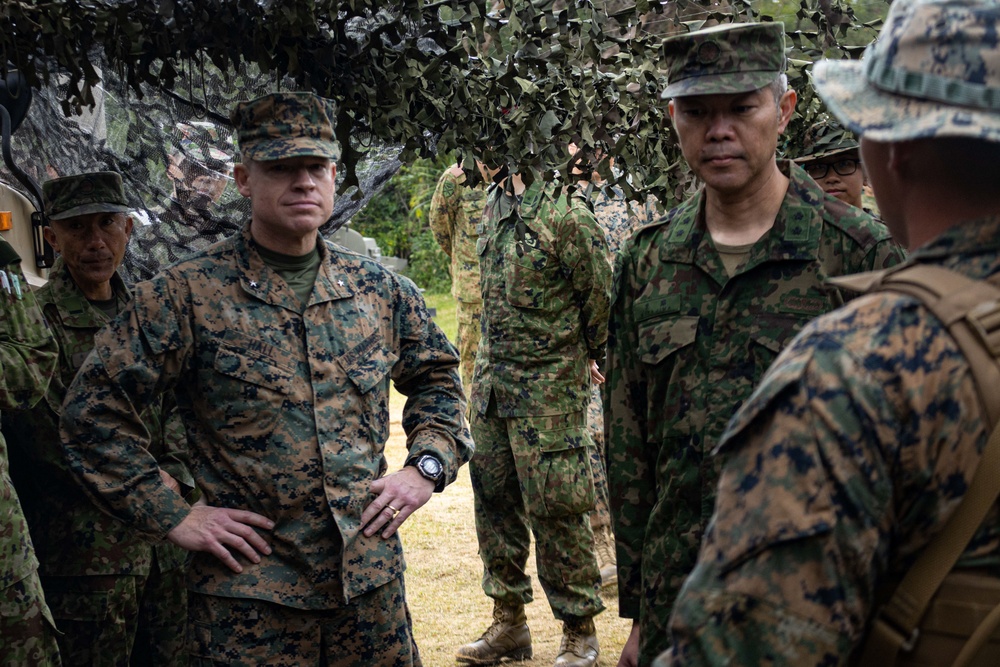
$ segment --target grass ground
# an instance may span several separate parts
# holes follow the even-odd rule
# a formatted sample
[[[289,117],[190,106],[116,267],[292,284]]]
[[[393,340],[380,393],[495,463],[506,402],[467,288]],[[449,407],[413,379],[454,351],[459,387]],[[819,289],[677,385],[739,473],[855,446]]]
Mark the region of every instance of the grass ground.
[[[425,667],[450,667],[455,665],[454,654],[459,645],[475,640],[491,621],[492,603],[481,590],[482,564],[478,554],[473,515],[473,497],[467,465],[460,472],[458,480],[406,521],[401,531],[407,563],[406,584],[416,638]],[[561,634],[561,624],[554,619],[537,581],[533,554],[527,566],[535,584],[536,600],[527,607],[528,622],[533,636],[534,660],[519,663],[525,667],[549,667],[557,656]],[[615,665],[630,628],[630,622],[617,616],[617,589],[613,588],[601,592],[607,609],[596,618],[601,651],[600,666],[607,667]],[[395,393],[391,402],[392,420],[390,441],[386,450],[390,460],[390,470],[399,468],[405,458],[405,438],[399,421],[403,403],[402,397]],[[456,330],[454,304],[450,296],[428,295],[428,305],[436,310],[435,319],[452,341]]]

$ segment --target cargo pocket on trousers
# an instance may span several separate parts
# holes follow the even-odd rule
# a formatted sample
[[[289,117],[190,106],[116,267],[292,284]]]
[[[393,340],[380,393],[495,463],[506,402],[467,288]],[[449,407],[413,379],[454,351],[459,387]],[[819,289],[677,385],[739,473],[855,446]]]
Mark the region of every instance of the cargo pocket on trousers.
[[[593,509],[595,504],[595,489],[589,448],[592,444],[585,425],[538,432],[540,450],[536,470],[531,483],[535,488],[532,494],[529,490],[528,501],[532,509],[539,517],[554,518],[583,514]]]

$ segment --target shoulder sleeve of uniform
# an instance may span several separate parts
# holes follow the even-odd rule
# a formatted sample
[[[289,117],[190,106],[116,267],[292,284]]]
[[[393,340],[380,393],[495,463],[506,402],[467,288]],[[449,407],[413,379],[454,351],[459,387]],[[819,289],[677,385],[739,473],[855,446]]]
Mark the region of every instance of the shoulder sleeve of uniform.
[[[184,344],[180,330],[179,321],[182,314],[178,312],[180,305],[187,302],[182,300],[186,291],[186,284],[168,279],[162,275],[149,281],[137,284],[134,290],[134,300],[136,311],[136,322],[152,353],[157,354],[178,349]]]
[[[426,303],[419,289],[411,279],[397,274],[393,276],[398,283],[397,313],[399,317],[400,327],[399,335],[402,339],[411,340],[420,340],[425,336],[430,318]]]
[[[864,211],[849,205],[838,199],[827,196],[824,200],[824,218],[825,222],[839,229],[859,245],[866,248],[871,247],[881,242],[891,240],[891,236],[887,227],[881,221]]]

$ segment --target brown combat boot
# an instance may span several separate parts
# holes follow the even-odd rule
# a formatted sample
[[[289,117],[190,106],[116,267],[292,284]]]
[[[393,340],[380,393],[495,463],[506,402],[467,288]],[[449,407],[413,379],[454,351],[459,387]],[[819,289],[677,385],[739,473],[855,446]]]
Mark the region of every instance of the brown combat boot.
[[[594,531],[594,550],[600,571],[602,588],[616,585],[618,580],[614,538],[611,532],[610,526],[602,526]]]
[[[594,623],[592,617],[585,617],[565,621],[560,651],[554,663],[554,667],[595,667],[599,656],[599,647]]]
[[[456,654],[456,662],[475,665],[489,665],[505,660],[524,660],[532,658],[531,634],[526,622],[524,604],[506,604],[499,601],[494,601],[493,622],[478,640],[460,647]]]

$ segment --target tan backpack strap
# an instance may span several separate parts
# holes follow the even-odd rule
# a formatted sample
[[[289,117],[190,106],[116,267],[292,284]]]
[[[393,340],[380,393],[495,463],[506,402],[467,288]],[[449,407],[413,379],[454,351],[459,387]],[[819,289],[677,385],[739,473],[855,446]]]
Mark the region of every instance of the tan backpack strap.
[[[992,432],[968,491],[952,517],[932,540],[913,566],[909,569],[890,600],[877,615],[863,651],[860,667],[893,667],[900,650],[911,651],[919,636],[918,626],[931,599],[954,566],[1000,494],[1000,427],[995,427]]]
[[[880,288],[903,292],[916,297],[945,324],[968,361],[992,432],[969,489],[952,517],[932,540],[899,585],[890,600],[876,616],[860,662],[861,667],[892,667],[899,652],[912,650],[919,634],[917,629],[930,601],[967,546],[1000,494],[1000,430],[997,426],[1000,407],[1000,289],[982,281],[976,281],[941,267],[917,265],[884,276]]]
[[[1000,627],[1000,605],[996,605],[979,625],[963,647],[951,667],[968,667],[981,649],[990,639],[997,627]]]

